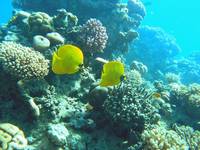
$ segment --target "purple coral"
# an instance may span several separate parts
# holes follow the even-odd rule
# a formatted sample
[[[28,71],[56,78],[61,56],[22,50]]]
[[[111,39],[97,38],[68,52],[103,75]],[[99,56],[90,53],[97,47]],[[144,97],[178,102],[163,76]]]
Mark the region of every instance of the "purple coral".
[[[108,38],[108,36],[106,30],[106,29],[99,20],[91,18],[82,26],[80,38],[81,40],[81,42],[87,51],[100,52],[104,50],[106,46]]]

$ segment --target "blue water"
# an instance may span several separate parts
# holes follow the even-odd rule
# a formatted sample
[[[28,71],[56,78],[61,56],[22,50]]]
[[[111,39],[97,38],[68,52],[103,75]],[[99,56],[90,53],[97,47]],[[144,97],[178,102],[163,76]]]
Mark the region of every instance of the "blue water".
[[[11,1],[13,0],[1,0],[0,11],[1,9],[0,16],[0,24],[6,23],[8,20],[12,15],[12,8]]]
[[[200,1],[196,0],[185,1],[179,0],[155,0],[157,1],[149,0],[142,0],[145,2],[150,2],[151,4],[147,6],[146,7],[147,11],[147,15],[143,21],[143,25],[158,26],[162,28],[167,32],[171,34],[176,38],[177,42],[183,50],[183,54],[187,54],[191,52],[192,51],[200,50],[200,41],[199,37],[200,33],[200,22],[199,18],[200,10]],[[11,16],[12,14],[12,9],[11,0],[3,0],[1,1],[0,10],[1,10],[0,15],[0,24],[5,23],[6,23]]]
[[[200,10],[200,1],[198,0],[182,1],[184,0],[158,0],[154,1],[152,0],[152,4],[151,5],[146,7],[147,11],[147,15],[144,20],[143,23],[144,24],[155,26],[159,26],[163,28],[166,31],[174,36],[182,49],[184,54],[190,53],[192,51],[199,50],[200,52],[200,41],[199,37],[200,33],[200,22],[199,18]]]

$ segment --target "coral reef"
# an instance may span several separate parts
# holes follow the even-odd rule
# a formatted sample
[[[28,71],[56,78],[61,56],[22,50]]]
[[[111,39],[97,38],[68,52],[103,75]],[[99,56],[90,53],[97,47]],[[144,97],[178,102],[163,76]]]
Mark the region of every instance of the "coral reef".
[[[158,79],[158,75],[165,71],[166,66],[172,61],[173,57],[177,55],[180,51],[180,47],[177,45],[175,40],[172,36],[167,34],[166,32],[159,28],[147,26],[142,26],[144,27],[139,27],[138,32],[140,36],[139,37],[136,41],[132,42],[132,45],[130,49],[134,49],[135,50],[130,50],[130,54],[129,52],[127,56],[127,61],[130,62],[134,59],[139,61],[143,63],[148,67],[150,75],[149,74],[148,79],[156,80]],[[161,55],[162,57],[162,62],[161,59]],[[151,37],[153,38],[148,38]],[[150,43],[152,44],[147,44]],[[167,71],[170,72],[172,71]]]
[[[142,63],[143,62],[133,61],[130,66],[131,71],[133,69],[134,69],[140,72],[140,74],[144,74],[148,72],[148,70],[147,66]]]
[[[168,130],[162,127],[159,127],[159,126],[149,130],[145,130],[143,134],[142,135],[142,139],[144,143],[144,149],[147,150],[151,150],[155,149],[164,150],[176,149],[183,150],[188,149],[188,147],[185,141],[181,139],[181,138],[176,132],[172,130]]]
[[[139,0],[128,0],[128,2],[127,7],[129,11],[128,12],[129,15],[132,16],[137,23],[135,23],[139,26],[141,21],[142,21],[146,14],[146,12],[144,4]]]
[[[25,10],[30,9],[34,11],[41,11],[35,13],[38,14],[44,12],[56,15],[51,19],[47,19],[47,17],[43,17],[44,20],[46,20],[44,24],[48,29],[55,30],[59,33],[69,31],[69,29],[65,27],[68,26],[69,22],[73,22],[73,28],[70,33],[78,33],[79,27],[74,27],[77,23],[78,19],[80,24],[84,24],[88,20],[91,18],[94,18],[101,21],[106,28],[109,39],[108,40],[106,49],[110,50],[106,53],[110,53],[114,50],[118,50],[122,52],[128,52],[128,44],[132,41],[138,37],[138,33],[135,31],[138,27],[143,19],[145,15],[145,9],[143,4],[139,1],[130,1],[129,4],[123,4],[118,0],[108,1],[104,0],[100,0],[96,1],[90,0],[83,1],[83,0],[68,1],[62,0],[55,3],[49,3],[49,1],[42,2],[42,1],[38,2],[34,2],[31,6],[26,4],[28,4],[30,0],[22,0],[24,1],[17,0],[13,0],[14,7],[20,7]],[[77,35],[73,36],[69,35],[74,39],[70,39],[70,41],[76,41]],[[98,51],[105,48],[102,44],[103,47],[99,47]],[[132,8],[137,8],[134,13]],[[53,18],[53,27],[51,22]],[[57,12],[58,9],[62,9]],[[76,16],[72,15],[76,13]],[[94,40],[94,37],[90,38]],[[130,13],[128,12],[130,8]],[[42,34],[45,30],[41,32]],[[45,7],[49,5],[49,7]],[[66,9],[67,11],[63,10]],[[34,13],[33,12],[32,17]],[[68,37],[70,36],[65,36]]]
[[[165,70],[167,71],[165,72],[172,72],[176,74],[180,74],[181,79],[182,83],[186,84],[195,83],[200,83],[200,75],[199,77],[200,69],[199,71],[200,66],[199,63],[194,60],[195,59],[189,58],[190,59],[186,58],[184,58],[182,59],[176,60],[171,63],[170,65],[166,66]]]
[[[82,27],[80,33],[80,38],[82,45],[84,45],[86,51],[94,52],[100,52],[104,50],[105,49],[108,38],[108,36],[106,32],[106,29],[99,20],[95,19],[89,19]]]
[[[32,49],[13,42],[4,42],[0,44],[0,60],[4,70],[8,73],[15,78],[20,79],[32,79],[36,78],[38,79],[43,78],[48,74],[49,70],[48,71],[49,66],[48,65],[49,61],[45,59],[43,55],[41,53],[37,52]]]
[[[53,21],[51,17],[47,14],[42,12],[34,12],[36,13],[32,13],[28,18],[29,32],[34,35],[42,34],[43,35],[49,32],[52,32],[54,30],[53,25]]]
[[[169,84],[172,83],[181,83],[180,78],[180,76],[173,73],[171,73],[169,72],[165,74],[165,78],[166,80]]]
[[[120,0],[38,0],[34,1],[26,0],[13,0],[13,6],[23,10],[15,10],[12,17],[7,24],[0,27],[0,66],[1,70],[0,77],[0,122],[10,122],[5,124],[0,123],[0,149],[49,150],[137,150],[141,149],[148,150],[176,150],[186,149],[199,150],[200,140],[200,85],[190,83],[199,81],[199,54],[195,53],[189,57],[183,59],[175,58],[180,51],[175,39],[160,28],[147,26],[139,27],[146,14],[145,5],[139,0],[128,0],[124,3]],[[49,70],[49,62],[51,62],[53,53],[57,52],[59,45],[72,44],[80,48],[84,55],[84,64],[76,74],[66,75],[58,75]],[[118,85],[105,87],[100,84],[103,64],[110,61],[119,61],[124,64],[125,74]],[[95,61],[100,59],[105,61]]]
[[[51,141],[57,145],[63,145],[67,143],[67,141],[66,141],[69,136],[69,132],[66,127],[62,124],[50,124],[48,125],[48,129],[47,133],[48,137]]]
[[[189,149],[193,150],[200,149],[200,132],[198,130],[194,130],[194,129],[188,126],[177,126],[176,124],[172,126],[174,127],[173,128],[180,137],[186,141],[188,146],[189,146]]]
[[[157,114],[157,111],[151,103],[150,97],[150,92],[136,84],[132,83],[127,80],[119,87],[114,89],[110,92],[109,93],[108,97],[105,101],[103,105],[103,108],[105,112],[111,121],[112,122],[118,126],[119,128],[123,130],[123,128],[127,130],[131,129],[137,131],[137,132],[141,132],[149,125],[153,123],[156,123],[159,119],[159,114]]]

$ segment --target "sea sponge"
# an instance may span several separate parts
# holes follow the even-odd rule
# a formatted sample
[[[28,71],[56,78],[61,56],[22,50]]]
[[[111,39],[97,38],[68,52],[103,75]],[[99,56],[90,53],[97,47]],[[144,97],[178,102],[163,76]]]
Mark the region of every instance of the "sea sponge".
[[[104,50],[106,46],[108,38],[108,36],[106,30],[106,29],[99,20],[95,19],[91,18],[93,19],[89,19],[82,27],[80,33],[80,39],[82,44],[85,48],[85,50],[92,52],[100,52]]]
[[[181,138],[175,131],[171,130],[167,130],[163,127],[159,126],[149,130],[145,130],[142,135],[142,139],[144,146],[144,150],[184,150],[188,149],[188,147],[185,141],[181,139]]]
[[[50,47],[50,41],[46,38],[45,37],[40,35],[37,35],[33,37],[33,47],[37,50],[39,51],[46,50]]]
[[[50,32],[52,33],[47,33],[46,37],[51,41],[51,44],[56,44],[54,45],[59,44],[64,44],[65,40],[64,37],[57,32]]]
[[[45,59],[45,57],[39,52],[35,51],[32,49],[28,47],[23,46],[23,45],[12,42],[4,42],[0,44],[0,62],[3,67],[3,69],[13,77],[19,80],[24,79],[39,79],[43,78],[48,74],[49,70],[49,61]]]

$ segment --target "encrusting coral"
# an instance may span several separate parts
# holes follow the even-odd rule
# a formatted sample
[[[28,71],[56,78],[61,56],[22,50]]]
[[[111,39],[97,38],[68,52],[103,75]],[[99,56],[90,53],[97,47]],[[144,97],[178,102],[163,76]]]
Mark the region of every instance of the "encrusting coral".
[[[4,42],[0,44],[0,60],[1,64],[3,67],[3,69],[13,77],[19,79],[17,80],[26,79],[39,79],[43,78],[48,74],[49,70],[49,61],[40,53],[28,47],[23,46],[23,45],[12,42]]]

